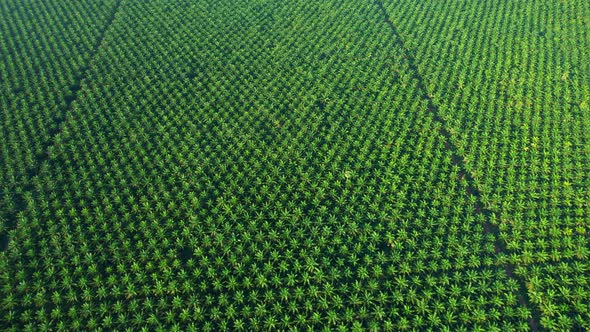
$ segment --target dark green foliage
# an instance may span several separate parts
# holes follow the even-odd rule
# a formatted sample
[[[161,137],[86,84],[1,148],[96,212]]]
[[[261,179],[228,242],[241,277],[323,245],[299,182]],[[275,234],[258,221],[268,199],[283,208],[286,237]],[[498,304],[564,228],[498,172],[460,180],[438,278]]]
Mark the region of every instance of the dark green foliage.
[[[9,239],[8,233],[16,227],[16,215],[27,203],[28,195],[40,188],[31,182],[46,166],[43,162],[54,137],[59,131],[73,100],[78,93],[83,75],[104,34],[113,10],[116,6],[116,1],[62,1],[58,2],[7,0],[0,3],[0,57],[2,61],[0,68],[0,249],[4,251]]]
[[[323,330],[360,331],[433,330],[466,331],[530,330],[536,324],[549,329],[588,329],[588,196],[587,99],[582,45],[570,40],[566,49],[557,50],[555,41],[527,41],[528,32],[518,30],[526,18],[510,17],[509,29],[493,25],[509,13],[488,1],[393,1],[380,4],[360,1],[190,1],[150,2],[129,0],[95,11],[104,24],[81,20],[71,24],[81,31],[97,28],[72,69],[59,68],[47,72],[68,77],[38,88],[31,83],[24,90],[50,90],[58,105],[33,92],[22,92],[38,107],[45,105],[60,116],[42,116],[11,108],[2,125],[10,128],[12,117],[54,129],[33,130],[23,147],[34,152],[12,152],[15,139],[4,150],[6,169],[19,174],[2,197],[10,223],[2,222],[2,232],[11,236],[0,256],[0,326],[7,330],[143,330],[170,331]],[[79,3],[66,2],[51,19],[75,16]],[[569,15],[563,38],[588,22]],[[535,61],[544,56],[526,53],[532,46],[547,50],[548,70]],[[64,55],[72,38],[48,29],[46,38],[63,39]],[[534,16],[542,8],[526,3],[509,2]],[[8,34],[12,25],[3,22],[2,31],[13,44],[25,36]],[[551,80],[560,70],[557,62],[567,60],[568,76]],[[46,71],[54,53],[42,52],[30,58],[49,59],[41,64]],[[555,38],[554,31],[545,27],[535,38]],[[10,5],[24,12],[40,3]],[[2,102],[8,104],[20,91],[6,92]],[[9,75],[5,77],[14,90],[18,79]],[[537,94],[555,88],[560,96]]]

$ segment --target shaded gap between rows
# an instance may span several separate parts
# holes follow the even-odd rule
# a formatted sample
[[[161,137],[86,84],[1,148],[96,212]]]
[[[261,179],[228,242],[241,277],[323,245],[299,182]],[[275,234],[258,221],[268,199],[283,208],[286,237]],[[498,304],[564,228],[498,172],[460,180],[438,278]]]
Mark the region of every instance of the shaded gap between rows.
[[[49,137],[51,138],[42,145],[42,153],[36,157],[34,165],[24,173],[29,180],[23,186],[21,192],[14,195],[15,204],[15,208],[9,212],[6,221],[6,229],[0,235],[0,252],[7,251],[10,241],[9,231],[17,228],[18,224],[17,220],[20,213],[26,209],[27,193],[31,193],[35,190],[30,180],[40,175],[41,171],[42,165],[49,160],[49,148],[55,144],[55,137],[63,131],[62,126],[72,109],[74,103],[79,96],[79,92],[83,86],[83,82],[87,75],[91,64],[104,40],[108,30],[112,25],[123,0],[118,0],[113,7],[109,17],[100,33],[96,42],[91,49],[87,61],[80,69],[73,82],[65,94],[65,112],[55,119],[56,123],[55,129],[49,130]]]
[[[440,125],[439,133],[443,139],[445,148],[451,155],[452,164],[459,169],[459,179],[463,179],[467,182],[465,193],[469,196],[475,197],[475,207],[476,213],[485,216],[483,226],[485,234],[492,234],[494,237],[494,243],[496,254],[505,253],[507,252],[505,244],[500,239],[500,231],[498,226],[490,222],[492,216],[492,212],[483,206],[480,190],[476,187],[474,179],[465,166],[463,159],[458,150],[452,143],[452,136],[449,130],[446,120],[440,115],[440,111],[428,93],[425,82],[416,65],[416,60],[411,51],[406,45],[403,39],[380,0],[375,2],[380,10],[386,23],[394,35],[402,49],[413,77],[417,81],[417,85],[420,95],[427,103],[428,112],[432,115],[434,121]],[[521,306],[531,310],[531,316],[529,320],[529,326],[532,331],[538,331],[538,326],[540,319],[540,314],[537,309],[530,306],[527,292],[525,282],[514,274],[515,265],[508,263],[504,266],[504,270],[507,277],[516,281],[519,285],[518,299]]]

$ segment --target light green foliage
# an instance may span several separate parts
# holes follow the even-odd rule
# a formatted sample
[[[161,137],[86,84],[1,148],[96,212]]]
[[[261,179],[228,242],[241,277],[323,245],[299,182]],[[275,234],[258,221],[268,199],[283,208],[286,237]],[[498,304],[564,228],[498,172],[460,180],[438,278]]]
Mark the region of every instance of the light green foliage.
[[[590,37],[590,5],[583,1],[546,1],[538,2],[516,1],[406,1],[386,1],[387,12],[416,55],[417,65],[428,86],[428,92],[450,125],[455,145],[461,149],[466,161],[465,166],[475,179],[485,205],[493,213],[514,264],[528,268],[587,262],[590,249],[590,131],[588,127],[590,116],[586,106],[590,95],[590,69],[588,65]],[[576,321],[587,329],[590,316],[559,295],[550,295],[551,289],[543,285],[537,292],[543,292],[562,305],[559,314],[570,317],[579,316]],[[573,322],[558,329],[573,329]],[[529,280],[529,273],[522,277]],[[560,282],[556,286],[566,286]]]

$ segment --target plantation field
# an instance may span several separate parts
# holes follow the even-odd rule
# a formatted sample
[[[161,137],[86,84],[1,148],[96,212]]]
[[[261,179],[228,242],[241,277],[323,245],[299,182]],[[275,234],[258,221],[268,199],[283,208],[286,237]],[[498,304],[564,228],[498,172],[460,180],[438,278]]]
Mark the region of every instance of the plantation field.
[[[10,331],[200,331],[283,330],[396,331],[400,330],[493,331],[590,330],[590,3],[581,0],[511,1],[472,0],[294,1],[259,0],[213,1],[7,1],[0,3],[1,156],[0,161],[0,329]]]

